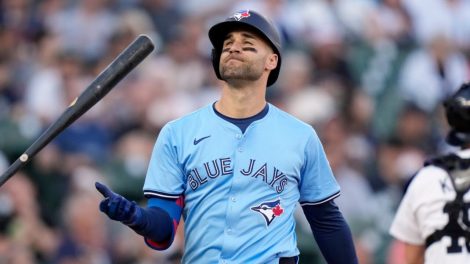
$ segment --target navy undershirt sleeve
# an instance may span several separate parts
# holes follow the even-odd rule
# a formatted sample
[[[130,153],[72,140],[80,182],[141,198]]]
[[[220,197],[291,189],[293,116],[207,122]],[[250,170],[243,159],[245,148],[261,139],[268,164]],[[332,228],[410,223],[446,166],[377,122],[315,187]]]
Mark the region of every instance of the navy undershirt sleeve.
[[[341,264],[354,264],[358,262],[350,229],[338,207],[333,200],[331,200],[324,203],[315,205],[307,205],[301,206],[309,223],[317,243],[325,259],[328,263]]]

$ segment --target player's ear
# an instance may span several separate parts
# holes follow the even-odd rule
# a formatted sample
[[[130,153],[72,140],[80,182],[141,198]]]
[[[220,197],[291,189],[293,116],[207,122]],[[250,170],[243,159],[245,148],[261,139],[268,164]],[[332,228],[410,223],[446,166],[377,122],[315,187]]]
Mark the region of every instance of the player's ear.
[[[270,70],[274,70],[277,66],[278,62],[278,55],[274,53],[273,53],[269,55],[268,56],[266,60],[266,66],[265,64],[266,69]]]

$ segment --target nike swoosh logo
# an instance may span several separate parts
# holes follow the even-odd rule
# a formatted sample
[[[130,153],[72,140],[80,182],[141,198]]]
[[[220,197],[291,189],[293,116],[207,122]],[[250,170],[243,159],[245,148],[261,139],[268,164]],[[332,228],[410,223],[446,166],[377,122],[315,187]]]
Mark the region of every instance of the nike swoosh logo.
[[[195,138],[193,142],[194,145],[196,145],[200,143],[201,141],[210,137],[210,135],[208,136],[203,137],[199,139],[197,139]]]

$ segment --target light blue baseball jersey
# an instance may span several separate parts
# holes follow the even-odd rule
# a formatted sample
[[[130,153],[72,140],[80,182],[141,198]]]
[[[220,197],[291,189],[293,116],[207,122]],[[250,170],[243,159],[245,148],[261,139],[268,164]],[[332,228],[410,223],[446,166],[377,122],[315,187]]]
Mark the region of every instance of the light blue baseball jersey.
[[[252,122],[243,135],[238,127],[218,116],[211,105],[169,123],[163,127],[157,139],[149,166],[144,186],[144,193],[148,197],[176,198],[184,194],[185,248],[183,263],[277,263],[280,257],[295,256],[299,254],[296,241],[294,212],[298,203],[320,203],[334,198],[339,195],[339,187],[333,175],[322,146],[313,128],[270,104],[267,116]]]

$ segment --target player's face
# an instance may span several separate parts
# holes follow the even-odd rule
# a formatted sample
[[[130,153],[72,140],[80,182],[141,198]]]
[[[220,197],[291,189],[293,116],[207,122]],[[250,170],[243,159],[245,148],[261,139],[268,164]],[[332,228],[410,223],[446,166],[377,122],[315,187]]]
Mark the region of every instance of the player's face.
[[[268,75],[270,71],[274,69],[277,65],[277,56],[267,42],[257,35],[248,31],[240,30],[238,31],[234,31],[228,34],[223,44],[220,62],[219,70],[222,78],[228,82],[235,80],[256,81],[264,74]]]

